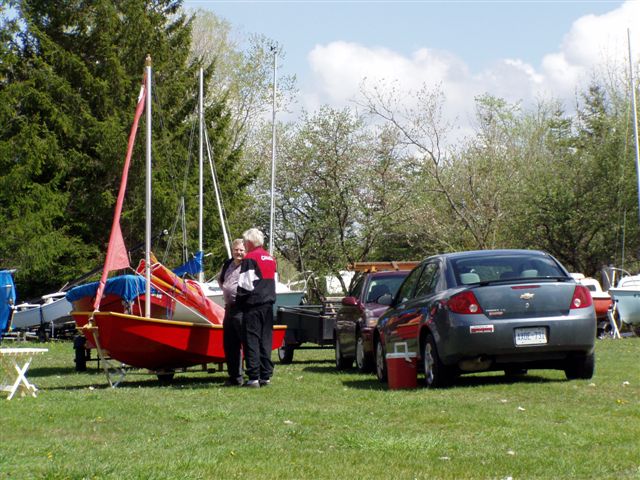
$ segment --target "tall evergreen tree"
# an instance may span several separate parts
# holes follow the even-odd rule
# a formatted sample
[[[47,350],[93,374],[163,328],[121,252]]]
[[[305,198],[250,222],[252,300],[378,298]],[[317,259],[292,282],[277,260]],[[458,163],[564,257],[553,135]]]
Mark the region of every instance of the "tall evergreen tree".
[[[0,239],[0,263],[19,269],[17,277],[22,297],[46,292],[100,264],[103,258],[130,128],[146,55],[151,54],[154,68],[154,178],[153,217],[154,231],[166,228],[173,220],[180,191],[178,184],[187,155],[189,124],[196,103],[198,58],[190,62],[191,21],[181,13],[181,0],[107,0],[52,2],[44,0],[17,0],[9,3],[15,18],[3,15],[0,33],[5,41],[0,52],[0,217],[6,233]],[[142,241],[144,228],[144,142],[138,140],[131,172],[122,225],[126,244],[130,247]],[[207,119],[214,128],[225,130],[225,103],[208,104]],[[186,196],[193,204],[197,188],[197,172],[192,171]],[[218,151],[232,158],[236,153],[221,146]],[[205,65],[207,78],[213,73],[212,65]],[[198,215],[196,209],[188,209],[189,215]]]

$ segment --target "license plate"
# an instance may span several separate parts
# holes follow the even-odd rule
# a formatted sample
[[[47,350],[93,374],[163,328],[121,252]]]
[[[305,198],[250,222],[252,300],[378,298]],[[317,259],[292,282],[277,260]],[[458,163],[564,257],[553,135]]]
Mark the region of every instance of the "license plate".
[[[547,343],[546,328],[542,327],[533,327],[529,328],[519,328],[515,329],[515,345],[534,345],[545,344]]]

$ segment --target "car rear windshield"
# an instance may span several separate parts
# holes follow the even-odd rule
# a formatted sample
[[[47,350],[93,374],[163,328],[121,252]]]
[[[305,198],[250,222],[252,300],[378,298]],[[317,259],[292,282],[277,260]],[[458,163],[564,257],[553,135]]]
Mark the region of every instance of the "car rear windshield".
[[[503,280],[530,278],[549,278],[566,277],[566,275],[555,261],[551,257],[521,253],[515,254],[490,256],[484,255],[465,257],[451,260],[456,282],[460,285]]]
[[[384,276],[371,279],[366,298],[366,303],[376,302],[382,295],[389,294],[394,297],[406,274],[395,276]]]

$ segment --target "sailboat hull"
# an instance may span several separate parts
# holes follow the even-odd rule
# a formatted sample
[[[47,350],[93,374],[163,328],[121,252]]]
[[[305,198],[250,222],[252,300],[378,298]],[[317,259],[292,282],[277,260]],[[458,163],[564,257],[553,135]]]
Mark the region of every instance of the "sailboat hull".
[[[186,322],[148,318],[114,312],[95,312],[94,323],[99,333],[98,339],[105,354],[118,361],[133,367],[155,370],[169,370],[210,363],[221,363],[225,361],[223,345],[223,325],[209,325]],[[95,345],[94,330],[86,328],[92,312],[71,312],[79,329],[91,344]],[[274,326],[272,344],[272,350],[280,347],[284,338],[285,330],[279,326]]]

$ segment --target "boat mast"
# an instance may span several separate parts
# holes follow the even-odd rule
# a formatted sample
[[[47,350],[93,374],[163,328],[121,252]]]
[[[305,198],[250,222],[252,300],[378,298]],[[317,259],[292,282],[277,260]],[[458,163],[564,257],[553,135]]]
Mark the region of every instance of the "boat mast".
[[[228,258],[231,259],[232,257],[228,231],[227,233],[225,218],[222,206],[221,194],[216,173],[215,170],[211,153],[211,147],[206,129],[204,131],[204,136],[207,149],[207,155],[211,172],[212,180],[214,187],[214,192],[216,197],[216,201],[223,235],[223,239]]]
[[[629,60],[630,68],[630,81],[632,98],[633,121],[635,144],[635,149],[636,167],[638,191],[639,221],[640,219],[640,150],[638,136],[638,130],[637,123],[638,125],[636,98],[635,86],[633,74],[633,59],[631,47],[631,38],[630,29],[627,29],[628,37]]]
[[[203,128],[204,121],[203,106],[203,69],[200,67],[199,76],[199,236],[198,251],[203,253],[203,145],[204,141]],[[198,274],[198,282],[204,282],[204,273],[202,268]]]
[[[272,45],[270,49],[273,54],[273,90],[272,113],[272,150],[271,173],[271,191],[270,214],[269,245],[269,254],[273,256],[274,246],[274,230],[275,196],[276,155],[276,88],[277,56],[277,49],[275,45]]]
[[[145,241],[145,317],[150,317],[151,284],[150,280],[151,274],[150,256],[151,246],[151,167],[152,163],[151,150],[151,132],[152,130],[151,119],[151,58],[149,54],[146,59],[146,160],[146,218]]]

